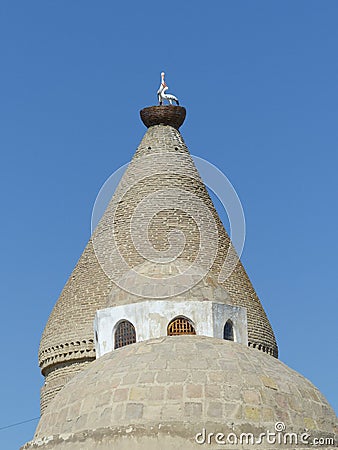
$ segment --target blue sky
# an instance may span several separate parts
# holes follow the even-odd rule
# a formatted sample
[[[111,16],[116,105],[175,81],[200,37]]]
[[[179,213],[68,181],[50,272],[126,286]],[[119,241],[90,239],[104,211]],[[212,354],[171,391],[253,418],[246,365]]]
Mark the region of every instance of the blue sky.
[[[337,78],[338,4],[333,1],[290,0],[276,1],[145,2],[77,1],[22,1],[2,0],[0,7],[0,69],[1,227],[1,289],[2,323],[0,329],[2,346],[0,427],[39,416],[39,390],[43,381],[38,369],[37,354],[40,337],[48,316],[89,237],[91,212],[98,191],[109,175],[131,158],[145,130],[137,114],[142,107],[155,104],[160,72],[165,69],[168,84],[187,109],[187,119],[181,130],[190,152],[216,165],[231,181],[241,200],[246,217],[247,235],[242,260],[270,319],[278,340],[281,360],[310,379],[337,410],[337,281],[337,136]],[[0,449],[14,450],[32,437],[37,422],[0,431]]]

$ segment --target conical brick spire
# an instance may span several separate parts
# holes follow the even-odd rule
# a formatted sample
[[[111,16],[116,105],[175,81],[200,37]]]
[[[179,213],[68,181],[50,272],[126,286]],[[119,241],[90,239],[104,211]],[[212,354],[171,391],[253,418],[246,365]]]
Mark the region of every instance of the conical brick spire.
[[[141,116],[148,129],[120,182],[105,212],[63,290],[50,316],[41,340],[39,355],[39,362],[46,381],[41,393],[41,404],[42,410],[69,379],[95,358],[93,324],[95,312],[107,306],[110,293],[114,291],[114,304],[125,302],[126,293],[130,303],[147,298],[146,291],[141,289],[144,275],[138,274],[131,285],[128,275],[147,261],[159,264],[174,260],[185,261],[189,269],[168,283],[168,290],[156,290],[156,277],[152,283],[151,298],[172,298],[190,290],[202,280],[210,277],[228,292],[234,305],[245,307],[247,311],[249,345],[277,357],[277,347],[273,331],[262,306],[241,263],[237,258],[228,236],[178,129],[184,121],[185,109],[178,106],[156,106],[141,110]],[[230,275],[222,279],[220,273],[227,270],[227,264],[231,266]],[[225,296],[224,303],[229,300]]]

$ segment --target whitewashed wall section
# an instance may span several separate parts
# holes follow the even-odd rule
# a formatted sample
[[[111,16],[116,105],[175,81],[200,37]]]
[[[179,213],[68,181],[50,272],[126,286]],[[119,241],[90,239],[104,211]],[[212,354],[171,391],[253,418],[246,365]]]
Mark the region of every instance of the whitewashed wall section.
[[[122,320],[127,320],[134,325],[136,332],[136,341],[138,342],[167,335],[167,326],[174,318],[182,316],[188,318],[193,324],[197,335],[201,335],[223,339],[224,324],[230,319],[234,329],[234,341],[248,346],[247,327],[247,319],[246,308],[207,301],[180,301],[150,300],[130,304],[117,306],[96,311],[94,325],[96,356],[97,358],[114,349],[114,335],[117,324]]]

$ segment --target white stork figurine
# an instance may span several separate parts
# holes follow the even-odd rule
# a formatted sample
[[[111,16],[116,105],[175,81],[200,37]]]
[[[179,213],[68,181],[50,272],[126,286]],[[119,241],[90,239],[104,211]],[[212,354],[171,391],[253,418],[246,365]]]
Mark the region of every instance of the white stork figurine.
[[[171,106],[175,101],[176,105],[179,105],[179,101],[178,101],[177,97],[171,94],[166,94],[167,89],[168,91],[168,86],[165,86],[162,91],[161,94],[161,98],[167,100]]]
[[[165,74],[163,71],[161,74],[161,83],[160,87],[157,92],[158,99],[159,101],[159,105],[163,105],[163,100],[167,100],[171,106],[172,105],[174,101],[177,105],[179,105],[179,101],[178,101],[177,97],[171,94],[167,94],[166,91],[169,89],[165,82],[164,78]]]
[[[161,106],[162,104],[162,99],[161,94],[163,90],[166,85],[164,79],[165,73],[163,72],[161,72],[161,83],[159,88],[157,92],[158,101]]]

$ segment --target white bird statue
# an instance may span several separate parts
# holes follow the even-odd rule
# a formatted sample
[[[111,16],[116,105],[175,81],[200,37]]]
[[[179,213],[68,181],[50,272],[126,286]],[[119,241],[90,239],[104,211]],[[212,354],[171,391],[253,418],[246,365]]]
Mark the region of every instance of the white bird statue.
[[[169,89],[165,82],[164,78],[165,74],[163,71],[161,74],[161,83],[160,87],[157,92],[158,99],[159,103],[159,105],[163,105],[163,100],[167,100],[171,106],[172,105],[174,101],[177,105],[179,105],[179,101],[176,96],[175,96],[171,94],[167,94],[166,91]]]
[[[176,105],[179,105],[179,101],[176,96],[175,96],[171,94],[166,94],[167,89],[168,91],[168,86],[165,86],[162,91],[161,94],[161,98],[167,100],[171,106],[175,101]]]
[[[157,92],[158,101],[161,106],[162,102],[161,94],[163,90],[166,85],[164,79],[165,73],[163,72],[161,72],[161,83],[159,88]]]

